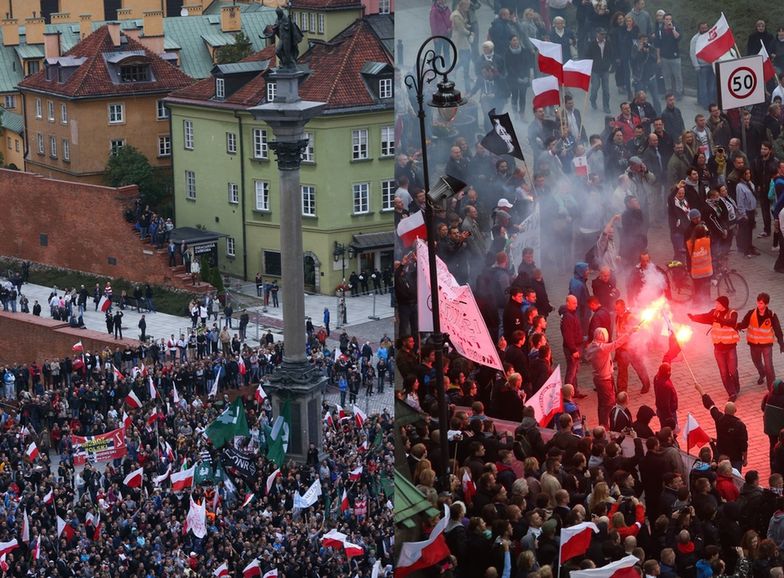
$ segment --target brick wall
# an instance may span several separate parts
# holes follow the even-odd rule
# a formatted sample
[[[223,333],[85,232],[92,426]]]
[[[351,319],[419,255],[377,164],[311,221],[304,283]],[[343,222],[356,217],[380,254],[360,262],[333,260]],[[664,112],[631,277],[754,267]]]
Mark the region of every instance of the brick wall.
[[[136,185],[116,188],[49,179],[30,173],[0,169],[0,206],[2,210],[2,232],[0,236],[0,255],[15,257],[47,265],[159,285],[172,285],[172,280],[165,256],[155,254],[153,247],[142,243],[123,217],[124,211],[131,206],[137,194]],[[44,234],[46,245],[41,244]]]
[[[137,348],[139,342],[131,339],[115,340],[104,333],[91,330],[71,328],[63,322],[47,318],[34,316],[30,314],[11,313],[0,311],[0,363],[29,363],[34,360],[41,364],[45,358],[73,356],[72,346],[80,340],[86,351],[99,351],[107,346],[124,348],[127,343]]]

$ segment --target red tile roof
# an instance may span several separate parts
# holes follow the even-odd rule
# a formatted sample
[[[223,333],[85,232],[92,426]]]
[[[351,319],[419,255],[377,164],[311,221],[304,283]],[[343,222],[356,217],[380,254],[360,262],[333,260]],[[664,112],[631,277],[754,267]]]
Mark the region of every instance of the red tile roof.
[[[176,67],[145,48],[140,42],[126,36],[127,42],[118,47],[113,46],[107,25],[99,28],[72,48],[63,56],[82,57],[88,59],[62,84],[55,79],[47,81],[45,69],[19,82],[19,88],[44,91],[69,97],[114,96],[154,92],[164,92],[178,89],[190,84],[194,81]],[[103,54],[120,51],[144,51],[149,62],[154,81],[121,83],[113,82]]]

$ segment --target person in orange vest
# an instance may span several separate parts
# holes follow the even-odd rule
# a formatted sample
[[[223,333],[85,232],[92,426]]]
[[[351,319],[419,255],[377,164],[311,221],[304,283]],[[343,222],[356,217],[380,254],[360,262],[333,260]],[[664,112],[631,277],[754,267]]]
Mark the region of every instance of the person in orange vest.
[[[698,302],[704,301],[706,297],[710,295],[710,284],[713,274],[713,270],[711,250],[711,242],[707,226],[703,224],[699,224],[694,230],[690,239],[686,242],[690,267],[689,271],[693,281],[694,287],[694,295]]]
[[[749,346],[752,360],[759,373],[757,384],[767,383],[768,391],[771,391],[775,378],[775,373],[772,361],[772,353],[774,340],[778,342],[781,353],[784,353],[784,339],[779,320],[776,314],[768,308],[770,296],[764,292],[757,295],[757,307],[747,312],[743,319],[737,326],[737,330],[747,330],[747,342]]]
[[[729,396],[729,401],[734,402],[738,397],[740,390],[738,371],[737,346],[739,335],[736,328],[738,315],[736,311],[730,309],[728,296],[720,296],[716,299],[714,309],[702,314],[688,314],[689,319],[695,322],[711,325],[711,335],[714,346],[714,354],[723,384]]]

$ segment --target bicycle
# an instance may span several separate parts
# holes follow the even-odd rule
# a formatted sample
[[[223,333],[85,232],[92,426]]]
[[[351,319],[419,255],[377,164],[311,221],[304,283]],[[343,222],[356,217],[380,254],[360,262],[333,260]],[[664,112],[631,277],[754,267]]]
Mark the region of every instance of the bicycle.
[[[739,310],[744,308],[748,302],[749,296],[749,289],[748,284],[744,277],[735,269],[729,268],[728,261],[728,255],[719,259],[719,270],[714,276],[711,282],[711,295],[715,299],[721,296],[726,296],[729,300],[731,309]]]
[[[667,272],[669,279],[670,291],[672,300],[678,303],[683,303],[690,302],[694,296],[694,285],[690,274],[686,266],[683,262],[676,260],[672,260],[667,265]]]

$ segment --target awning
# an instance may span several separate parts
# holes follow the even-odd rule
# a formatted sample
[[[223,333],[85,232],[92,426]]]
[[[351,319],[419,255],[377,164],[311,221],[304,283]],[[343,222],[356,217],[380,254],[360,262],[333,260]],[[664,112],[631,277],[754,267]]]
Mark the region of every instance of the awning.
[[[228,237],[227,234],[189,227],[178,227],[171,231],[170,239],[177,244],[184,242],[187,245],[217,241],[220,237]]]
[[[360,252],[383,248],[394,248],[395,236],[395,231],[384,231],[386,232],[354,234],[351,244],[356,252]]]
[[[411,482],[407,480],[403,474],[396,469],[394,481],[395,489],[394,504],[395,502],[394,515],[394,523],[409,528],[414,528],[417,524],[416,519],[418,515],[423,514],[429,518],[436,516],[439,512]]]

